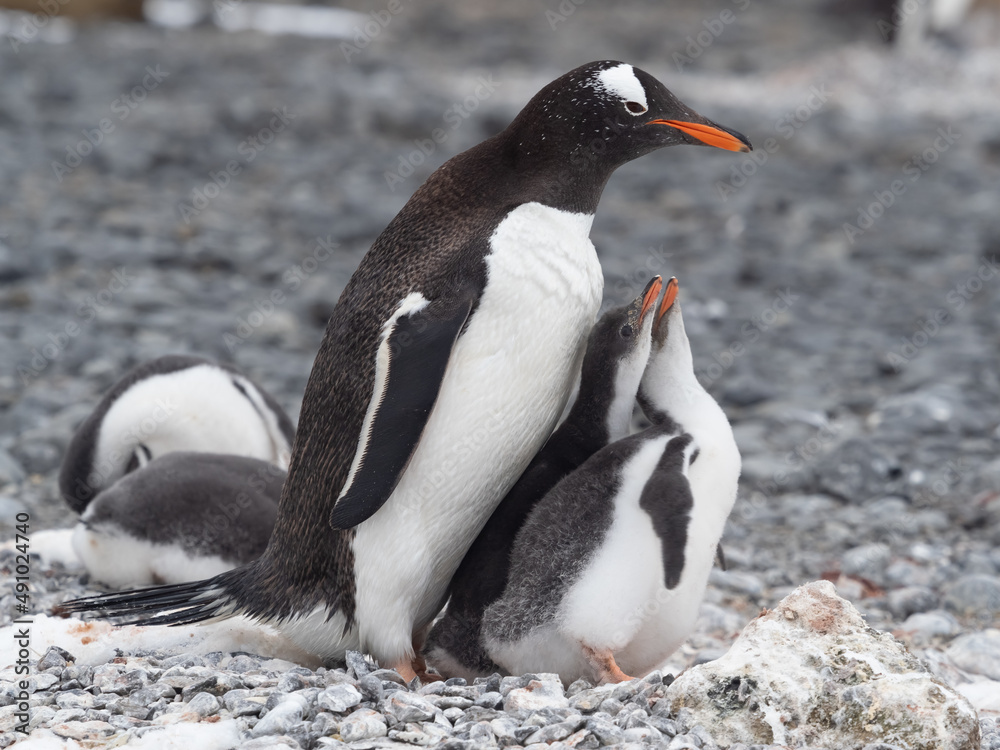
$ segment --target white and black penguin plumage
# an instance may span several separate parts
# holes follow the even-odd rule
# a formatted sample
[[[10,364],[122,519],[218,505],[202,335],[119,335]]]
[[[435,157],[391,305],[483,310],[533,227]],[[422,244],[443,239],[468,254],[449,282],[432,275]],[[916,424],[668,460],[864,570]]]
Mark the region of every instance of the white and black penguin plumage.
[[[484,641],[491,659],[512,673],[556,672],[568,683],[581,677],[597,682],[616,682],[651,671],[675,650],[693,629],[725,522],[735,501],[741,460],[725,413],[697,381],[679,303],[673,301],[678,285],[670,280],[653,331],[653,348],[640,388],[639,401],[654,426],[603,448],[550,492],[534,509],[515,541],[508,585],[502,597],[484,614]]]
[[[425,649],[427,662],[446,678],[461,677],[470,680],[497,672],[498,668],[487,655],[481,640],[482,613],[502,594],[507,582],[510,555],[515,537],[534,505],[553,487],[599,449],[628,434],[638,387],[649,355],[652,323],[663,281],[657,275],[631,304],[608,310],[595,325],[588,338],[578,394],[569,413],[498,506],[466,554],[450,583],[448,607],[429,633]]]
[[[678,144],[708,144],[740,152],[750,149],[747,139],[692,112],[651,75],[621,62],[603,61],[581,66],[543,88],[504,131],[448,161],[428,178],[378,238],[346,286],[331,317],[307,385],[287,479],[269,547],[256,562],[201,583],[82,600],[63,606],[63,611],[103,610],[142,623],[182,623],[242,613],[270,623],[312,654],[341,659],[346,649],[360,649],[412,679],[425,632],[445,601],[449,580],[482,526],[555,427],[578,372],[586,336],[595,321],[604,281],[589,232],[604,185],[616,167],[660,148]]]
[[[255,560],[265,549],[276,518],[281,488],[287,472],[270,462],[241,456],[178,451],[158,457],[129,473],[98,494],[87,506],[73,534],[73,548],[93,579],[113,587],[188,582],[212,576]]]
[[[59,485],[62,497],[79,514],[100,491],[153,459],[175,451],[206,452],[237,455],[267,461],[285,469],[288,465],[295,429],[291,420],[270,394],[236,369],[199,357],[171,355],[144,362],[127,373],[105,395],[72,437],[60,470]]]

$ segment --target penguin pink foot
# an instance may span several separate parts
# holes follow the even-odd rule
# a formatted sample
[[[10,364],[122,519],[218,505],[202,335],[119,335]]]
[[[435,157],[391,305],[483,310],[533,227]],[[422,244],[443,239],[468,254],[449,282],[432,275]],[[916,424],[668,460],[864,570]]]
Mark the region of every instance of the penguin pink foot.
[[[597,649],[590,647],[581,641],[580,646],[587,660],[593,669],[599,684],[617,683],[629,681],[635,678],[624,673],[617,664],[611,649]]]

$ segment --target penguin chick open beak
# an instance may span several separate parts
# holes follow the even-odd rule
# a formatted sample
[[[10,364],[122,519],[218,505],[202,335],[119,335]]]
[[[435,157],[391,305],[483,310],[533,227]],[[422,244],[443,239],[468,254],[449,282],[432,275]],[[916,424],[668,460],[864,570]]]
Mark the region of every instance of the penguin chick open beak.
[[[661,319],[666,312],[671,308],[677,296],[679,288],[677,277],[671,277],[667,284],[664,296],[660,304],[658,313],[657,320]]]
[[[662,278],[658,275],[650,280],[643,292],[642,298],[643,300],[639,316],[638,323],[641,326],[647,314],[654,306],[662,288]]]
[[[654,321],[652,334],[654,343],[662,346],[669,332],[669,323],[672,316],[668,316],[667,313],[674,308],[674,303],[677,297],[678,290],[679,286],[676,277],[672,277],[667,283],[664,295],[661,300]]]
[[[675,120],[656,119],[646,123],[650,125],[658,124],[673,127],[705,144],[727,150],[741,152],[749,152],[753,150],[751,143],[744,135],[709,122],[690,122]]]

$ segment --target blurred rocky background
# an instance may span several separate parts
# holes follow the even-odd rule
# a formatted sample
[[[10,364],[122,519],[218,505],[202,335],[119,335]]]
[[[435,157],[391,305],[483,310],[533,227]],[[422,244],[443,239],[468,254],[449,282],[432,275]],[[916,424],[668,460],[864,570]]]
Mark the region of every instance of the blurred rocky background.
[[[135,362],[175,351],[216,357],[245,369],[295,414],[327,317],[361,255],[421,181],[445,160],[503,128],[539,87],[577,65],[601,58],[626,60],[652,73],[700,113],[747,134],[757,149],[746,156],[699,148],[672,148],[620,168],[606,190],[592,233],[605,269],[607,304],[632,298],[653,273],[678,276],[699,374],[730,415],[745,460],[741,493],[724,540],[730,571],[715,571],[699,634],[673,659],[677,667],[718,656],[748,620],[805,581],[826,577],[866,615],[870,625],[902,636],[983,709],[1000,710],[1000,551],[1000,29],[995,6],[974,4],[729,0],[690,2],[563,0],[534,3],[350,2],[339,7],[274,5],[239,0],[147,0],[142,22],[132,5],[95,20],[80,0],[6,0],[22,9],[0,13],[0,464],[0,527],[9,538],[16,512],[28,511],[36,530],[75,522],[56,494],[55,476],[68,439],[104,390]]]

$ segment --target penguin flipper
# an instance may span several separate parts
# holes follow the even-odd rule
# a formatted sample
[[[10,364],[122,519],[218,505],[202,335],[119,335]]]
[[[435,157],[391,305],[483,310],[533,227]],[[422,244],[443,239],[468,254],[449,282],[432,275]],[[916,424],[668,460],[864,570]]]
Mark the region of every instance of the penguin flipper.
[[[651,517],[654,529],[661,542],[661,547],[665,586],[669,589],[676,587],[680,581],[685,561],[685,550],[691,513],[694,506],[694,499],[687,473],[692,456],[697,451],[691,435],[684,434],[673,438],[666,445],[656,470],[647,482],[640,497],[640,505]]]
[[[436,401],[454,345],[470,314],[476,295],[473,289],[467,287],[445,299],[429,302],[419,293],[411,293],[400,305],[384,327],[378,351],[374,389],[349,476],[330,514],[330,525],[335,529],[349,529],[370,518],[386,501],[394,490],[418,444],[430,413]]]

